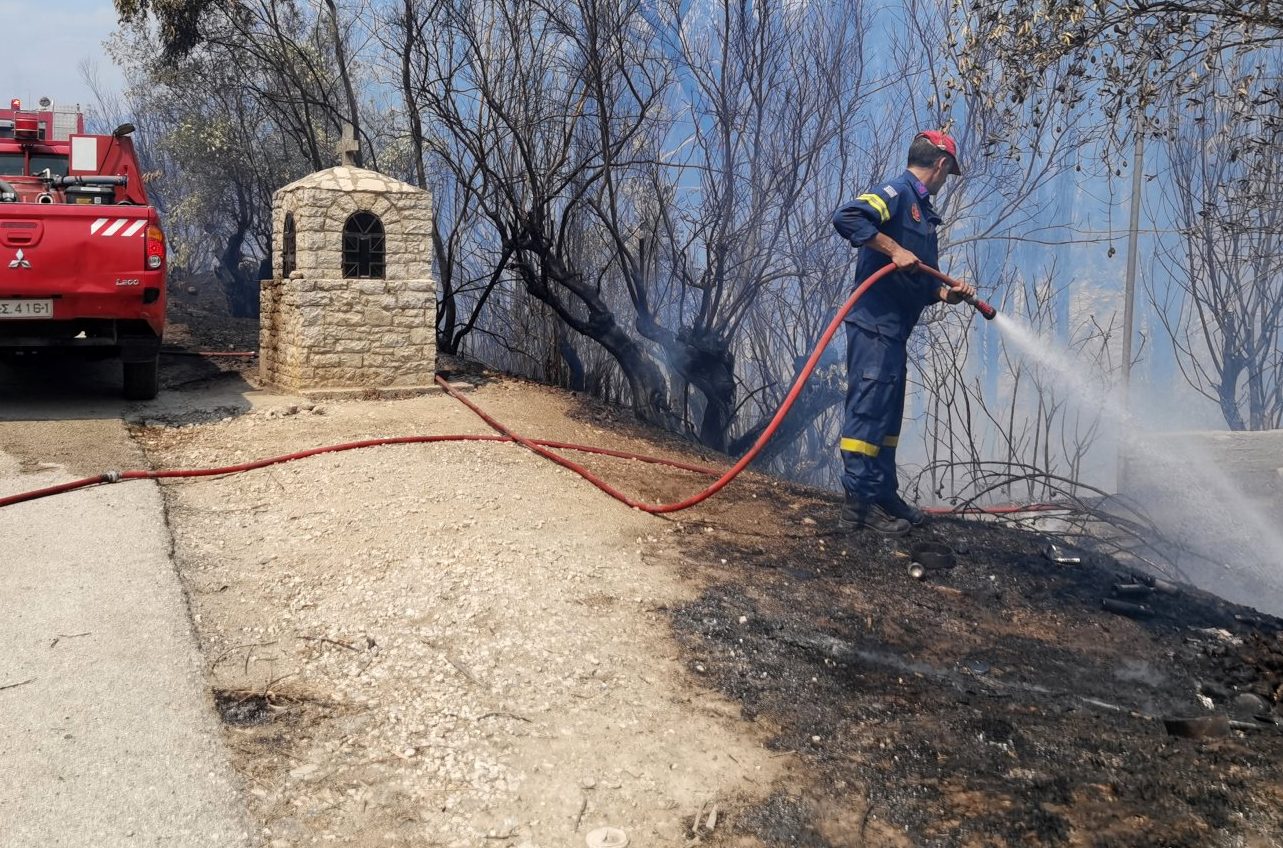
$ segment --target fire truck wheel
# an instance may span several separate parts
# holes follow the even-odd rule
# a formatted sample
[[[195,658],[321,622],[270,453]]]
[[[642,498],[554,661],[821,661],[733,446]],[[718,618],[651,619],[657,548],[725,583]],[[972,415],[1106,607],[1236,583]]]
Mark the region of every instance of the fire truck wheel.
[[[128,400],[150,400],[156,397],[159,387],[158,357],[139,362],[123,362],[123,397]]]

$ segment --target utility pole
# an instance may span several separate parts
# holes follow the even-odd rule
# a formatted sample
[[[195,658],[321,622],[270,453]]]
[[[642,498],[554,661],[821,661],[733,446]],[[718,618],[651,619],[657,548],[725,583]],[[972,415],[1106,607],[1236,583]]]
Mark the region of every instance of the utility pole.
[[[1138,255],[1138,243],[1143,171],[1144,141],[1141,122],[1138,118],[1133,125],[1134,137],[1133,168],[1127,264],[1125,282],[1122,348],[1122,367],[1120,389],[1124,423],[1130,420],[1130,370],[1132,362],[1132,349],[1135,283]],[[1121,493],[1125,487],[1127,462],[1126,451],[1128,432],[1120,432],[1119,436],[1117,461],[1116,490]]]

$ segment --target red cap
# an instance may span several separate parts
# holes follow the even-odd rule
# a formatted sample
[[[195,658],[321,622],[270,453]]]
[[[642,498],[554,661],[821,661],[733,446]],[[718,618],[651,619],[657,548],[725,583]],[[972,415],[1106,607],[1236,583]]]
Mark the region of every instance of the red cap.
[[[940,131],[930,130],[921,132],[914,138],[925,138],[936,147],[949,155],[952,160],[952,167],[950,173],[960,176],[962,174],[958,160],[957,144],[951,136]]]

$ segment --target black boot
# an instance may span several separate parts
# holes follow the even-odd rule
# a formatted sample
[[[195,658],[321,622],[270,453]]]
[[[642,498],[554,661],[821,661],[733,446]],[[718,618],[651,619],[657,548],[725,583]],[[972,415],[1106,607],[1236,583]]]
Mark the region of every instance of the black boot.
[[[911,529],[910,521],[892,515],[880,504],[848,497],[840,516],[840,522],[846,529],[871,529],[887,535],[903,535]]]
[[[878,504],[891,516],[908,521],[912,526],[917,527],[924,524],[927,517],[924,511],[902,499],[896,492],[881,500]]]

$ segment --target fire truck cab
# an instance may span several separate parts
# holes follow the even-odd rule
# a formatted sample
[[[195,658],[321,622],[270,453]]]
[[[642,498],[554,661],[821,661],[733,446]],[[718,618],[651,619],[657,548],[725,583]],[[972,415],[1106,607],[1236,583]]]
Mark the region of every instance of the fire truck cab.
[[[157,211],[149,204],[132,140],[133,125],[125,124],[109,134],[86,134],[79,110],[56,109],[43,98],[39,110],[25,110],[17,99],[0,112],[0,357],[13,358],[58,348],[122,360],[124,397],[136,400],[152,399],[158,391],[158,357],[165,324],[166,286],[166,246]]]

